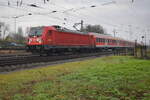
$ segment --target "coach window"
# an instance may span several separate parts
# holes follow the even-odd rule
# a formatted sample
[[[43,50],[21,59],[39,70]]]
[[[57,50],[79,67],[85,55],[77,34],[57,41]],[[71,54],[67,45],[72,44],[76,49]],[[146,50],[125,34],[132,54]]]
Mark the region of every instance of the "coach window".
[[[113,40],[114,45],[115,44],[115,40]]]
[[[119,44],[119,40],[116,40],[117,44]]]
[[[99,38],[99,42],[101,42],[101,38]]]
[[[102,43],[105,43],[105,39],[102,39]]]
[[[106,39],[103,39],[103,43],[107,42],[106,41]]]
[[[96,38],[96,42],[98,42],[98,38]]]
[[[101,43],[103,43],[103,39],[101,37]]]

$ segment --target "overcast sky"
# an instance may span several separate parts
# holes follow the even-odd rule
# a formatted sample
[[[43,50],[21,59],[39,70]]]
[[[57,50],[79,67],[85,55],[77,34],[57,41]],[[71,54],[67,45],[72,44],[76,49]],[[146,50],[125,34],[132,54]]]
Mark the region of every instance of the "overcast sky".
[[[44,5],[44,0],[22,0],[23,2],[22,6],[17,6],[17,0],[5,0],[0,0],[0,21],[5,22],[10,25],[12,31],[14,31],[14,19],[11,17],[17,16],[24,15],[23,17],[17,18],[17,27],[21,26],[24,27],[29,27],[43,25],[59,25],[64,26],[70,28],[76,23],[81,22],[79,21],[83,20],[85,25],[90,24],[99,24],[103,26],[106,30],[108,34],[112,34],[113,36],[113,30],[115,29],[117,33],[116,34],[117,37],[121,37],[121,38],[133,40],[138,39],[138,41],[141,41],[141,36],[146,34],[147,38],[147,43],[149,43],[150,37],[150,21],[149,23],[150,17],[150,0],[134,0],[133,4],[131,0],[113,0],[113,2],[110,0],[50,0],[45,4]],[[34,4],[38,6],[39,6],[39,8],[31,7],[27,5]],[[97,7],[92,8],[91,5],[95,5]],[[29,17],[28,13],[33,13]],[[56,11],[58,12],[53,13],[51,12]],[[19,0],[18,4],[20,4],[20,0]],[[9,7],[8,5],[8,1],[9,1]],[[64,18],[66,19],[68,20],[64,20]]]

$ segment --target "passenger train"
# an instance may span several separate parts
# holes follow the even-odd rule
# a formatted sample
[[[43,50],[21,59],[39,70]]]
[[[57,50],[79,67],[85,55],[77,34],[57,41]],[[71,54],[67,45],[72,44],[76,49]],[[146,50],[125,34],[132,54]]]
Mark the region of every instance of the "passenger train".
[[[50,54],[54,53],[71,52],[88,52],[92,51],[92,52],[104,50],[110,49],[114,50],[120,48],[118,49],[130,48],[134,48],[134,42],[128,41],[120,38],[116,38],[109,35],[105,35],[92,32],[81,32],[68,29],[60,26],[55,25],[53,26],[34,27],[33,26],[30,30],[30,32],[28,38],[27,46],[27,50],[33,53],[43,53]]]

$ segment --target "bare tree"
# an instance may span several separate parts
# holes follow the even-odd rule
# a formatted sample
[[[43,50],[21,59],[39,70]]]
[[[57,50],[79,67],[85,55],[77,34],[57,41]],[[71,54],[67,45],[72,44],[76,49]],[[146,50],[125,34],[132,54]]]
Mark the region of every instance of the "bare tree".
[[[22,27],[18,27],[18,34],[19,34],[23,36],[23,32]]]
[[[17,39],[17,42],[22,43],[24,43],[25,39],[24,35],[23,37],[23,32],[22,27],[18,27],[18,31],[17,34],[14,34],[14,38]]]
[[[98,33],[101,34],[105,34],[106,33],[104,29],[101,25],[87,25],[84,29],[83,27],[83,31],[92,32]]]
[[[30,27],[27,27],[25,30],[25,36],[29,36],[28,35],[30,31]]]
[[[4,40],[5,40],[5,39],[9,34],[9,29],[10,31],[9,25],[4,23],[5,22],[0,22],[0,38]]]
[[[2,35],[4,24],[4,22],[0,22],[0,39],[2,39]]]
[[[9,34],[9,32],[10,28],[8,24],[7,23],[4,27],[3,38],[4,40]]]

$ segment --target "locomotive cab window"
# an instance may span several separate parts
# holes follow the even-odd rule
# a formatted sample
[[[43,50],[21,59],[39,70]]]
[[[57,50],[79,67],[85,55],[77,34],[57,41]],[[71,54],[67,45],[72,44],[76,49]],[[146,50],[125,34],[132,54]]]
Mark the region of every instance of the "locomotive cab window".
[[[43,27],[32,27],[30,30],[29,36],[41,36],[43,31]]]

